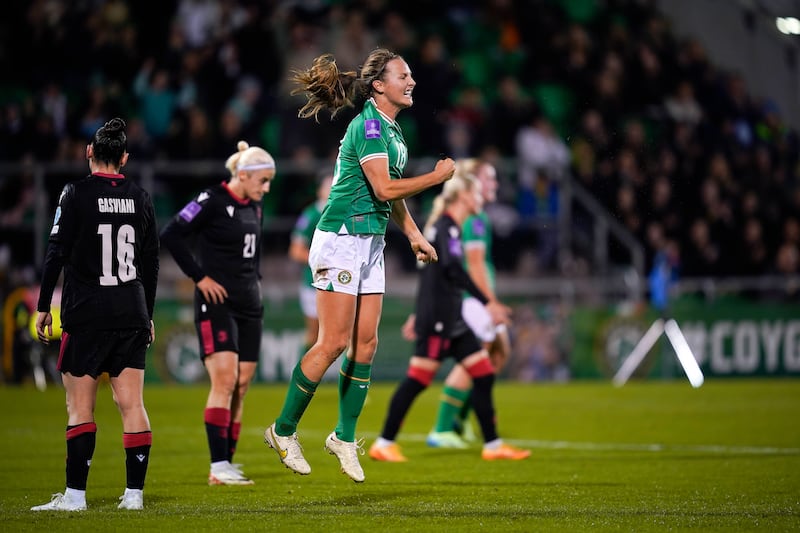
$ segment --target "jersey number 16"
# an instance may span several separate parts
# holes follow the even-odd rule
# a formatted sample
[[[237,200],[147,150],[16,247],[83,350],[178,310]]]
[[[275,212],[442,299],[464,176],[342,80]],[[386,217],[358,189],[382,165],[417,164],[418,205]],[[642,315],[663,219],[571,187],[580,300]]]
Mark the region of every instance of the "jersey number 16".
[[[127,282],[136,278],[136,268],[133,263],[135,252],[134,246],[135,240],[135,229],[129,224],[121,225],[116,234],[116,239],[113,238],[113,228],[111,224],[99,224],[97,234],[101,236],[102,252],[102,275],[99,279],[100,286],[115,286],[122,282]],[[113,272],[113,258],[115,254],[118,266],[116,277]],[[116,254],[113,252],[116,244]]]

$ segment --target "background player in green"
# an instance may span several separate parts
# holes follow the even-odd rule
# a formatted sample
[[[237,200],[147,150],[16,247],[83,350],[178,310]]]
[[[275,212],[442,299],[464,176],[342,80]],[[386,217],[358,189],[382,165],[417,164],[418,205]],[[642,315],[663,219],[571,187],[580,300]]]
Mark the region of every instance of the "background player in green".
[[[303,355],[316,342],[318,334],[319,324],[316,302],[316,290],[313,286],[313,276],[308,262],[310,246],[314,232],[328,198],[333,178],[332,174],[324,174],[320,180],[316,190],[316,200],[307,206],[301,213],[296,222],[292,234],[288,254],[291,259],[302,265],[302,278],[299,290],[299,299],[305,322],[305,330],[303,350]]]
[[[461,365],[455,365],[446,377],[436,423],[426,440],[429,446],[447,448],[466,448],[466,442],[476,439],[467,415],[471,412],[470,390],[472,383],[469,375]],[[496,300],[495,285],[495,269],[492,260],[492,229],[490,220],[484,207],[478,214],[468,216],[462,226],[462,238],[465,254],[465,267],[476,285],[492,300]],[[496,372],[500,373],[510,355],[510,343],[507,325],[494,323],[482,304],[466,292],[462,306],[462,317],[487,349]],[[495,167],[487,161],[476,158],[469,158],[456,161],[456,175],[472,176],[480,182],[484,206],[496,201],[498,186]],[[415,340],[413,314],[403,327],[403,335],[410,340]]]
[[[467,217],[481,212],[483,200],[479,182],[470,174],[460,173],[446,183],[435,200],[424,233],[435,245],[439,253],[439,262],[420,268],[415,307],[415,326],[416,340],[405,378],[398,385],[390,401],[380,436],[370,448],[369,455],[373,460],[391,462],[406,462],[406,458],[395,441],[405,418],[417,397],[430,385],[445,359],[451,358],[470,375],[474,394],[473,403],[484,441],[481,457],[486,461],[505,460],[521,460],[529,457],[530,451],[517,448],[503,441],[497,431],[493,394],[495,372],[487,351],[461,314],[465,291],[474,298],[496,324],[506,323],[511,310],[496,300],[490,300],[477,286],[464,267],[464,250],[461,233],[461,228]]]
[[[324,108],[334,114],[359,98],[366,98],[361,111],[349,124],[339,147],[331,192],[313,237],[309,258],[317,298],[320,326],[318,339],[295,367],[280,416],[264,431],[265,442],[274,449],[287,467],[300,474],[310,474],[311,468],[303,456],[297,437],[296,428],[326,370],[347,349],[340,371],[338,424],[325,440],[325,448],[338,458],[343,472],[358,483],[366,478],[357,457],[364,440],[355,441],[356,424],[368,392],[372,362],[377,346],[377,334],[385,289],[384,259],[385,234],[390,217],[407,237],[418,260],[427,263],[438,260],[436,251],[423,235],[407,209],[404,199],[450,179],[454,171],[454,161],[448,158],[438,161],[431,173],[402,179],[408,156],[402,132],[395,119],[400,111],[413,105],[412,92],[416,85],[407,62],[400,56],[380,47],[369,54],[359,72],[340,72],[332,55],[325,54],[316,58],[309,70],[295,71],[293,79],[299,86],[293,93],[304,93],[308,100],[298,113],[301,118],[317,117]]]

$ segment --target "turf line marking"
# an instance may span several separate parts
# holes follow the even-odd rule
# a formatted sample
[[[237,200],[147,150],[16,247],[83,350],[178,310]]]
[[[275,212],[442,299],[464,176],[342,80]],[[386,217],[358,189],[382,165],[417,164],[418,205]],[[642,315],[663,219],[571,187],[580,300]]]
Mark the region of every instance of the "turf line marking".
[[[509,443],[523,447],[545,449],[555,449],[589,451],[605,451],[609,452],[622,451],[665,452],[685,452],[719,454],[783,455],[800,455],[800,448],[763,447],[753,446],[698,445],[676,445],[658,444],[581,442],[536,440],[522,439],[506,439]],[[399,437],[404,440],[425,441],[427,435],[417,434],[409,434]]]
[[[780,455],[800,455],[800,448],[792,447],[748,446],[704,445],[675,445],[652,443],[613,443],[591,442],[554,441],[528,439],[504,439],[517,446],[539,449],[586,451],[609,452],[627,451],[642,452],[682,452],[712,454]],[[329,433],[313,430],[305,430],[300,432],[300,440],[312,442],[324,438]],[[402,445],[402,441],[425,442],[427,434],[407,434],[401,432],[397,439]],[[377,432],[360,432],[359,435],[371,441],[378,437]],[[244,433],[263,434],[263,428],[250,428]],[[471,445],[477,447],[477,442]]]

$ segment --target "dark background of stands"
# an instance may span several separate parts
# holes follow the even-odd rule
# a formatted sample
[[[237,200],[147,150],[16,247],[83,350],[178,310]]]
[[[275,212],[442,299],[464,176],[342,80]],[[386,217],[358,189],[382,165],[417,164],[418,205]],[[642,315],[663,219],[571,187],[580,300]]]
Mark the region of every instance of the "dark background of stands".
[[[223,163],[240,138],[270,150],[278,161],[278,177],[265,203],[265,254],[283,256],[293,219],[312,198],[316,177],[331,165],[344,127],[355,109],[317,123],[295,117],[301,100],[289,95],[288,75],[323,52],[334,52],[342,69],[354,69],[375,45],[390,47],[407,58],[417,83],[414,106],[398,116],[413,158],[408,173],[424,172],[441,152],[457,157],[482,156],[497,162],[501,182],[500,201],[491,212],[497,232],[494,254],[501,274],[518,277],[594,274],[590,239],[596,220],[580,202],[564,205],[564,184],[586,191],[603,209],[606,216],[630,234],[645,252],[644,268],[649,271],[660,254],[676,250],[674,262],[683,278],[796,275],[800,269],[800,181],[798,135],[770,95],[752,94],[742,73],[718,67],[697,38],[679,37],[654,0],[518,0],[387,2],[316,1],[168,0],[162,2],[35,0],[5,2],[0,34],[0,184],[0,269],[4,293],[19,271],[37,270],[36,249],[44,238],[36,229],[47,225],[62,185],[85,172],[84,149],[89,136],[111,116],[124,116],[129,123],[130,175],[136,180],[145,167],[160,219],[170,216],[203,186],[225,178]],[[629,249],[611,242],[606,253],[612,265],[630,263]],[[413,212],[422,224],[435,190],[412,200]],[[572,239],[567,255],[558,251],[556,229],[589,237]],[[414,270],[407,254],[397,254],[404,271]],[[557,222],[565,208],[570,214],[565,226]]]

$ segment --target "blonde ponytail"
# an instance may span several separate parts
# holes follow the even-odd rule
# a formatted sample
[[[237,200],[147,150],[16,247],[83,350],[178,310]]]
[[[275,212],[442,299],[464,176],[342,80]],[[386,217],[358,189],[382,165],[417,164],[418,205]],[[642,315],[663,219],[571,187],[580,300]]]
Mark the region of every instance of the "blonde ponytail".
[[[236,174],[238,163],[242,153],[249,148],[249,144],[245,140],[240,140],[237,144],[237,152],[228,157],[225,163],[225,168],[229,171],[231,176],[233,176]]]

